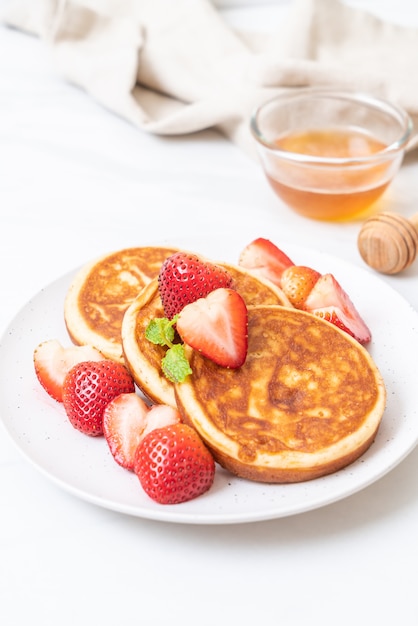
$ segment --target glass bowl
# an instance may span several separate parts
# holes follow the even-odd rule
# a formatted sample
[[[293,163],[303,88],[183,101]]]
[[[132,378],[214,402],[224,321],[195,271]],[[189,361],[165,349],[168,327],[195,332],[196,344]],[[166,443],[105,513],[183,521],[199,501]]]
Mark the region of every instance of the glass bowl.
[[[381,99],[362,93],[313,88],[295,88],[259,106],[251,117],[250,126],[267,179],[278,196],[290,207],[300,214],[310,218],[322,220],[340,220],[353,219],[369,214],[397,172],[402,162],[406,146],[413,132],[413,124],[408,114],[401,108]]]

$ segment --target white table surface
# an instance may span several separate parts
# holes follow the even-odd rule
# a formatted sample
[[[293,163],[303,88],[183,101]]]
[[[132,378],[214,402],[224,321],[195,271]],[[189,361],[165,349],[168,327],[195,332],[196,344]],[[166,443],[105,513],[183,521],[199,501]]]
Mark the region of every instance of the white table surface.
[[[29,624],[44,626],[102,625],[287,624],[389,624],[416,625],[418,609],[416,589],[418,553],[418,453],[417,449],[385,477],[357,494],[317,510],[276,520],[238,525],[187,525],[150,521],[117,513],[83,501],[61,489],[37,470],[23,457],[4,429],[0,429],[0,623],[6,626]],[[217,238],[239,231],[249,241],[259,235],[328,252],[367,270],[356,249],[359,223],[337,224],[318,223],[295,215],[274,197],[257,164],[215,132],[203,132],[190,137],[165,139],[142,133],[98,106],[82,92],[64,82],[54,70],[48,50],[36,39],[0,26],[0,177],[1,333],[28,299],[51,281],[102,253],[167,237],[202,236]],[[387,196],[387,204],[407,217],[418,211],[418,155],[409,155]],[[380,277],[418,309],[418,263],[399,277]],[[412,0],[403,14],[395,14],[395,3],[381,3],[381,12],[400,21],[415,18],[418,25],[418,10]],[[254,8],[230,11],[226,17],[241,24],[253,20]]]

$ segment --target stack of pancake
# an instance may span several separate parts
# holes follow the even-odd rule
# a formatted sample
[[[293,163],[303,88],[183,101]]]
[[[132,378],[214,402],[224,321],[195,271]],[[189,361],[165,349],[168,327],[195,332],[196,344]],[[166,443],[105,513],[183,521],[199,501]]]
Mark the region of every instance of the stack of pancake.
[[[65,303],[65,320],[70,336],[76,344],[92,344],[110,358],[124,362],[132,374],[138,387],[152,402],[177,406],[185,422],[195,428],[220,464],[238,476],[259,482],[285,483],[309,480],[337,471],[354,461],[367,450],[375,438],[385,407],[386,394],[383,380],[368,351],[344,332],[327,322],[291,307],[281,290],[268,281],[255,276],[249,270],[218,262],[232,274],[235,288],[241,293],[248,307],[248,354],[245,364],[237,370],[222,368],[187,347],[192,373],[184,383],[172,384],[162,375],[161,364],[165,349],[149,342],[144,335],[149,319],[165,316],[158,290],[158,273],[163,261],[177,250],[171,248],[143,247],[118,251],[94,261],[78,272],[69,289]]]

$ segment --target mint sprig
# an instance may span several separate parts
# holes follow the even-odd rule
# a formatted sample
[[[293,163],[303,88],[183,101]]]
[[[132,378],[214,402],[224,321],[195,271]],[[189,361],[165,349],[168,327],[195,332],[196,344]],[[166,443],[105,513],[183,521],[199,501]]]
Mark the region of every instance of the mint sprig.
[[[174,316],[171,321],[167,317],[159,318],[154,318],[150,320],[145,331],[145,335],[148,340],[157,345],[172,347],[175,335],[175,331],[174,326],[177,320],[178,316]]]
[[[153,343],[168,348],[161,362],[162,370],[167,379],[171,382],[176,383],[182,383],[192,372],[188,360],[185,354],[184,344],[180,343],[174,343],[175,335],[175,326],[178,316],[177,314],[170,320],[167,318],[154,318],[149,322],[145,331],[145,335],[148,340]]]

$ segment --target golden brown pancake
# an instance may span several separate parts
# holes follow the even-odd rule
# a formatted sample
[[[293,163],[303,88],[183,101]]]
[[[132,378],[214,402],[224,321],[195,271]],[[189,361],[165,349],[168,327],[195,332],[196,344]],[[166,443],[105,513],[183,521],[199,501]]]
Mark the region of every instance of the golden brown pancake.
[[[166,379],[161,370],[161,361],[165,353],[165,349],[148,341],[145,336],[145,329],[152,318],[164,317],[164,312],[158,290],[158,281],[155,279],[146,286],[126,311],[122,326],[122,340],[125,362],[132,374],[137,385],[148,398],[157,403],[163,403],[176,407],[173,384]],[[247,270],[223,263],[218,263],[228,270],[234,281],[234,286],[244,299],[247,305],[269,304],[291,306],[286,297],[281,290],[270,282],[257,277]]]
[[[196,429],[221,465],[241,477],[256,481],[275,483],[289,483],[310,480],[336,471],[350,464],[366,451],[375,438],[384,411],[386,394],[383,380],[369,353],[359,343],[331,324],[305,312],[282,307],[259,306],[249,309],[249,348],[245,364],[237,370],[222,368],[188,348],[188,354],[193,374],[184,382],[175,386],[176,402],[185,422]]]
[[[123,355],[121,341],[121,328],[123,316],[128,307],[145,285],[158,275],[161,265],[166,258],[176,252],[177,249],[161,247],[135,247],[117,251],[90,262],[77,273],[71,284],[67,293],[64,308],[64,318],[70,337],[75,344],[83,345],[88,344],[96,347],[108,358],[123,362]]]

